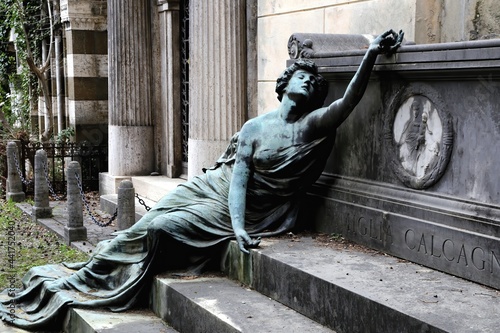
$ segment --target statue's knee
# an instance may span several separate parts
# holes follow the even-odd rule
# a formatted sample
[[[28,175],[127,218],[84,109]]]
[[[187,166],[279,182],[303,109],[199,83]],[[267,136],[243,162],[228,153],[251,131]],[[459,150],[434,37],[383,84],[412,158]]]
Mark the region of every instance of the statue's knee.
[[[149,234],[154,234],[161,230],[160,224],[158,220],[158,219],[154,218],[149,224],[147,228],[148,235]]]

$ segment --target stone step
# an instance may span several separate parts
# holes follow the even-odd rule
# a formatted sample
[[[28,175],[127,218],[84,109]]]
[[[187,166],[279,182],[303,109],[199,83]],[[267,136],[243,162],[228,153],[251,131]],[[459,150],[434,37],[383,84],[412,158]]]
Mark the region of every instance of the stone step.
[[[101,210],[109,214],[114,214],[117,208],[117,194],[109,194],[105,195],[100,195],[100,204]],[[147,211],[145,206],[139,203],[140,202],[135,198],[135,220],[138,221]],[[156,202],[150,200],[145,198],[141,198],[148,207],[153,207]]]
[[[165,275],[155,278],[151,295],[152,309],[156,314],[180,332],[192,333],[203,332],[215,332],[219,333],[232,332],[288,332],[306,333],[311,332],[332,332],[332,331],[283,305],[255,291],[242,287],[239,283],[220,277],[203,277],[192,279],[173,278]]]
[[[496,290],[359,246],[326,237],[291,237],[263,240],[259,249],[252,249],[250,255],[242,255],[234,241],[230,245],[225,262],[225,270],[230,277],[238,280],[255,290],[338,332],[476,332],[489,333],[498,332],[500,325],[500,292]]]
[[[78,309],[71,309],[65,323],[64,332],[71,333],[96,333],[100,332],[113,333],[138,332],[145,333],[176,333],[177,331],[170,327],[162,320],[149,311],[145,310],[141,311],[130,311],[118,313],[106,311],[102,311]]]
[[[143,200],[145,205],[152,208],[161,198],[180,184],[184,183],[185,179],[175,178],[170,178],[163,176],[136,176],[131,178],[134,188],[136,194]],[[112,214],[116,211],[117,203],[117,194],[107,194],[100,196],[101,209],[107,213]],[[136,221],[138,221],[147,211],[145,206],[139,203],[139,200],[136,199]]]
[[[184,179],[176,178],[169,178],[165,176],[135,176],[131,178],[136,193],[141,197],[149,200],[155,202],[157,202],[165,195],[180,184],[184,183],[186,181]]]

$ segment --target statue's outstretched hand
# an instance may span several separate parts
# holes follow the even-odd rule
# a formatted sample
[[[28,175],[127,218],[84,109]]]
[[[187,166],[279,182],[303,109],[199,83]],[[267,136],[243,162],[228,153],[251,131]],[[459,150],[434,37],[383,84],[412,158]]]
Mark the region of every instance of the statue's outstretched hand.
[[[385,32],[379,36],[371,43],[371,47],[376,47],[379,51],[381,53],[385,54],[389,56],[396,52],[403,40],[404,36],[404,33],[401,29],[398,34],[392,29]]]
[[[253,248],[258,247],[259,243],[260,245],[261,238],[259,237],[255,239],[252,239],[244,229],[236,229],[235,232],[236,239],[238,243],[239,249],[243,252],[248,254],[249,253],[248,248]]]

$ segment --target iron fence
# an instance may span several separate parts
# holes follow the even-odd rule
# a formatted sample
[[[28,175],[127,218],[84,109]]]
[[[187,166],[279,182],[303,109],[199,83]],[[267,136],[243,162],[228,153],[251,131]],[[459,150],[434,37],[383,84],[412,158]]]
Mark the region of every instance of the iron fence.
[[[103,145],[95,146],[85,141],[77,143],[71,142],[61,142],[47,143],[22,141],[20,149],[21,170],[23,177],[27,179],[32,178],[32,173],[34,169],[34,159],[36,151],[40,149],[46,150],[47,158],[47,172],[49,180],[53,188],[56,193],[66,193],[66,176],[65,174],[66,164],[72,161],[79,161],[82,171],[82,185],[85,191],[97,191],[99,188],[99,173],[108,171],[108,147]],[[33,193],[33,185],[25,185],[26,194]]]

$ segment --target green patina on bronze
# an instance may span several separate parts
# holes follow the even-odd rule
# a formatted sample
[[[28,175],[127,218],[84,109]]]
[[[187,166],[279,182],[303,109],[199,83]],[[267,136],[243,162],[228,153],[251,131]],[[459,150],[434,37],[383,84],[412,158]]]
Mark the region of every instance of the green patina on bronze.
[[[342,98],[322,108],[327,88],[325,81],[317,73],[316,65],[308,60],[299,60],[279,77],[276,89],[281,103],[277,109],[248,121],[232,139],[227,150],[212,168],[207,169],[205,173],[179,186],[159,201],[156,206],[131,228],[118,232],[114,239],[100,243],[93,256],[88,262],[68,265],[51,265],[32,268],[23,279],[24,289],[3,301],[0,310],[3,320],[17,326],[30,329],[55,328],[61,323],[67,307],[108,308],[114,311],[123,311],[147,299],[153,274],[170,269],[192,269],[197,272],[211,262],[219,262],[222,248],[231,239],[237,239],[241,251],[248,252],[247,248],[258,246],[261,237],[276,235],[292,229],[296,221],[300,200],[308,187],[320,176],[335,140],[336,129],[352,111],[363,95],[372,69],[378,54],[394,52],[401,42],[404,34],[387,31],[372,42],[359,68]],[[14,313],[9,312],[9,304],[16,304]]]

